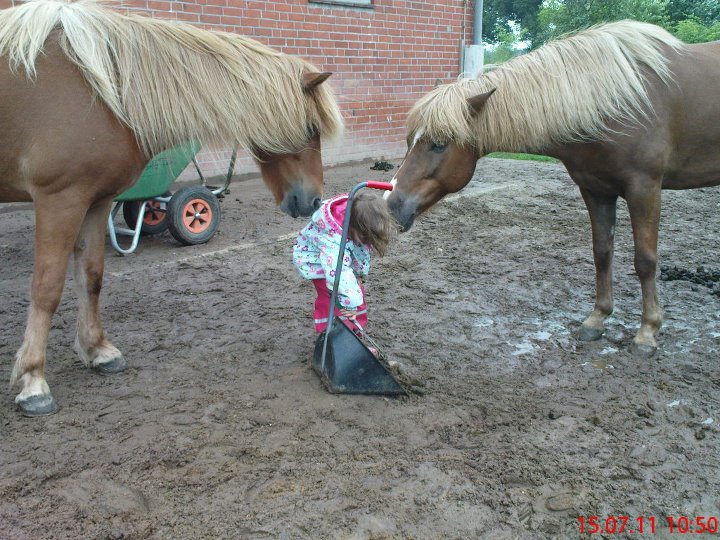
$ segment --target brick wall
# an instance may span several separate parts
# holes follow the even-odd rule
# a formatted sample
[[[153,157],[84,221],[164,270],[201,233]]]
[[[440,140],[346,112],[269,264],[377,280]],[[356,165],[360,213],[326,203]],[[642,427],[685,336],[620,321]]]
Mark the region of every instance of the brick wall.
[[[324,71],[335,72],[329,80],[337,95],[346,121],[345,135],[340,142],[324,147],[325,164],[370,158],[395,158],[405,152],[405,118],[410,106],[438,82],[451,82],[459,75],[460,47],[464,32],[468,43],[472,36],[472,3],[465,0],[373,0],[373,8],[350,8],[331,4],[311,3],[306,0],[116,0],[116,4],[129,11],[150,15],[154,17],[184,21],[210,29],[242,33],[289,54],[302,56]],[[210,175],[224,172],[228,163],[228,153],[219,149],[201,153],[200,160],[203,171]],[[244,172],[254,168],[246,157],[240,161],[235,171]],[[0,0],[0,7],[7,7],[19,0]]]

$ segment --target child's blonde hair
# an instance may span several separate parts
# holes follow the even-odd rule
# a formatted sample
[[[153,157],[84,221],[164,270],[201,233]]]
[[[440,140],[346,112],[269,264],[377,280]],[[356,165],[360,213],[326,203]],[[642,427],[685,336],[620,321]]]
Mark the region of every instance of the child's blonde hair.
[[[385,254],[387,247],[398,231],[398,224],[391,215],[385,201],[381,198],[361,191],[354,196],[351,209],[350,224],[350,230],[351,236],[356,236],[361,243],[368,244],[381,256]]]

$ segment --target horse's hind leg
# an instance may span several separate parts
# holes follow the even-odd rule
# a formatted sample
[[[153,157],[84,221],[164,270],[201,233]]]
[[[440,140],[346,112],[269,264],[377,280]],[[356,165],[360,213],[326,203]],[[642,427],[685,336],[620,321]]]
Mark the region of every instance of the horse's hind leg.
[[[657,298],[656,284],[657,244],[661,206],[661,191],[660,183],[648,178],[645,182],[638,182],[628,187],[626,197],[632,225],[635,249],[634,265],[641,284],[643,303],[641,326],[633,341],[633,351],[636,355],[649,356],[653,354],[657,347],[655,336],[662,324],[663,314]]]
[[[37,198],[34,200],[36,213],[35,252],[29,315],[23,342],[17,354],[11,377],[11,386],[20,381],[22,388],[15,401],[24,414],[33,416],[56,413],[57,407],[44,376],[44,369],[48,334],[52,317],[61,299],[69,257],[87,208],[80,203],[77,194],[65,191]]]
[[[599,339],[605,331],[604,321],[613,311],[613,300],[612,267],[614,248],[614,231],[616,219],[616,208],[617,196],[604,196],[593,193],[585,189],[580,189],[591,219],[594,261],[596,270],[596,299],[593,312],[583,322],[578,336],[580,340],[587,341]]]
[[[74,248],[74,269],[75,287],[78,298],[79,306],[75,348],[84,363],[102,373],[116,373],[126,369],[127,364],[119,350],[106,339],[101,323],[99,311],[99,297],[102,286],[104,262],[105,229],[112,201],[108,200],[97,204],[88,210]]]

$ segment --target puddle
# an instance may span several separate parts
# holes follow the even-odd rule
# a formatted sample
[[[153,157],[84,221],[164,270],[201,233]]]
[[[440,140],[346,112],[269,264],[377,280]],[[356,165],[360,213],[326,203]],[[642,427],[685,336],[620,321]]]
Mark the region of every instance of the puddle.
[[[614,365],[610,364],[604,359],[592,359],[594,360],[584,362],[579,365],[582,367],[589,365],[597,369],[605,369],[609,370],[614,369]]]
[[[483,328],[493,326],[494,324],[494,320],[488,317],[480,317],[475,320],[474,326],[479,328]]]
[[[614,366],[606,361],[602,359],[596,359],[592,361],[591,360],[591,365],[599,369],[614,369]]]
[[[514,346],[516,349],[512,354],[516,356],[527,354],[533,351],[534,347],[532,343],[526,341],[519,344],[515,344]]]

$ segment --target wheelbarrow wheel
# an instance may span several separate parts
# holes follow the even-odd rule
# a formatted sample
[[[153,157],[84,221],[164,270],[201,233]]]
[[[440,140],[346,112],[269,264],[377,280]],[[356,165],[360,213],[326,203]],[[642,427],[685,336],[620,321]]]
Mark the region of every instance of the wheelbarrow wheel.
[[[187,186],[174,193],[168,204],[168,224],[172,236],[181,243],[185,245],[191,245],[204,243],[210,240],[217,230],[220,217],[220,206],[217,199],[210,190],[202,186]]]
[[[169,225],[169,221],[167,215],[166,203],[152,200],[146,201],[124,201],[122,210],[124,219],[128,226],[132,229],[136,226],[138,214],[142,204],[147,204],[141,227],[141,235],[154,235],[165,231]],[[171,193],[167,192],[162,196],[169,197]]]

